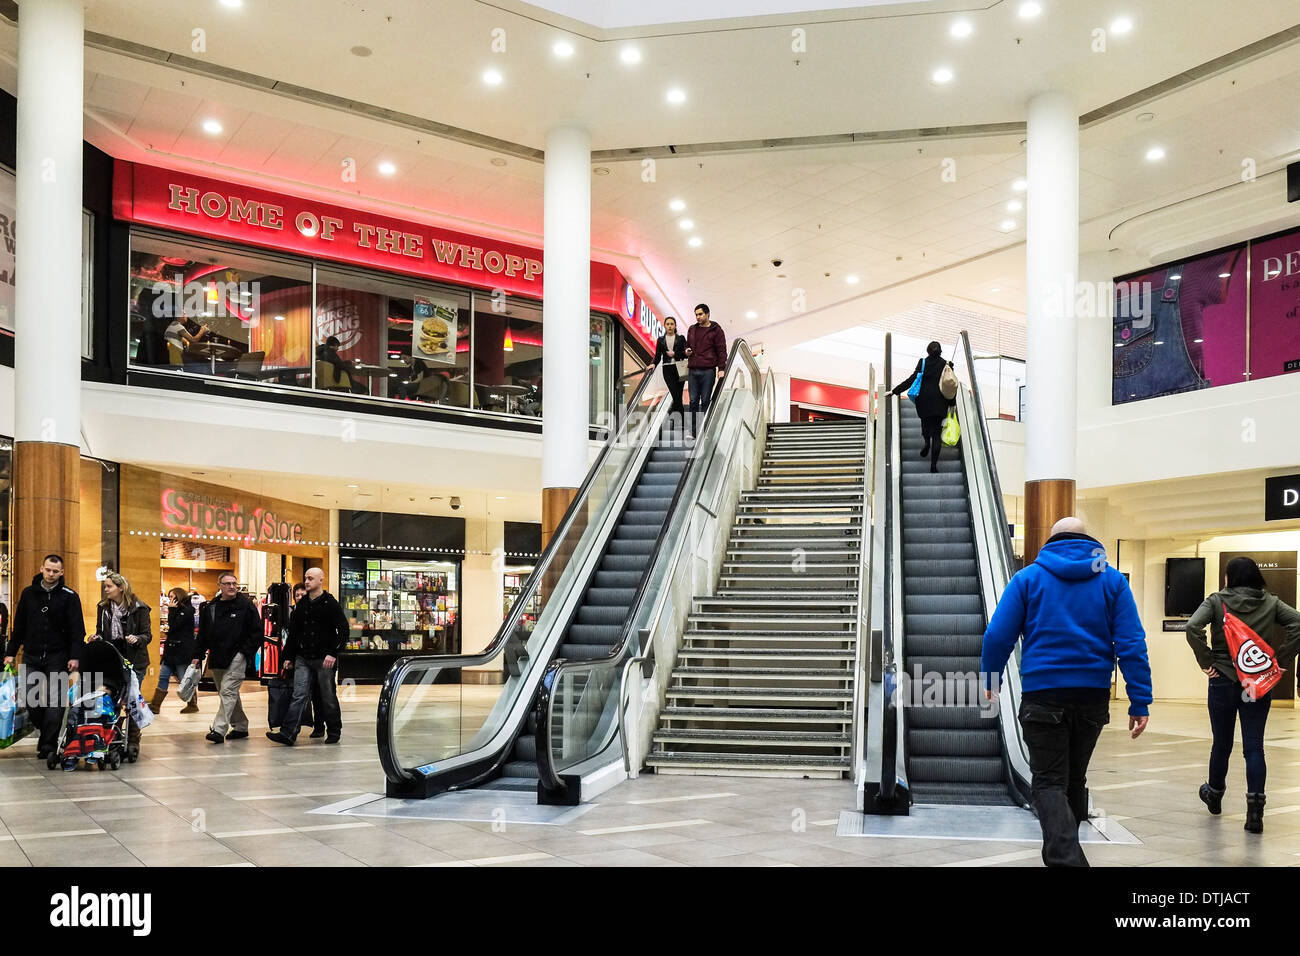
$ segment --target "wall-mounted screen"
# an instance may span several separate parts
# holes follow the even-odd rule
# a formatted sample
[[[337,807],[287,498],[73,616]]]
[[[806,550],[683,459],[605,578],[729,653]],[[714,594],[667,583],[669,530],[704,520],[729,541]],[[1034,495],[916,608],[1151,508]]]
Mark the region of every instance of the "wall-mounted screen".
[[[1205,558],[1169,558],[1166,562],[1166,581],[1164,614],[1171,617],[1178,616],[1190,616],[1200,605],[1205,597]]]

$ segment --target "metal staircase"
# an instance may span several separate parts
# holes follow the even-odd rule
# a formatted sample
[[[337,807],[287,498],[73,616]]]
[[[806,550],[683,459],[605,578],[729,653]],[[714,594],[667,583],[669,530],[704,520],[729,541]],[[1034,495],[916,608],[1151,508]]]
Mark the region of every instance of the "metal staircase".
[[[859,555],[863,535],[866,426],[858,423],[770,424],[757,488],[741,494],[715,596],[695,597],[646,764],[661,773],[839,777],[849,771],[857,623]]]

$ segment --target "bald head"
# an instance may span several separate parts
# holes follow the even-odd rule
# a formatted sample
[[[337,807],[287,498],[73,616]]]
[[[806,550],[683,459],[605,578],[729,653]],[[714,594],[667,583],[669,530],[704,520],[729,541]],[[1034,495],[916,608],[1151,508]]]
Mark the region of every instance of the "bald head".
[[[309,597],[314,600],[322,593],[324,586],[324,573],[322,569],[318,568],[310,568],[305,572],[304,581]]]
[[[1083,521],[1077,517],[1071,516],[1067,516],[1057,521],[1052,527],[1049,536],[1053,536],[1063,533],[1071,533],[1088,534],[1087,529]]]

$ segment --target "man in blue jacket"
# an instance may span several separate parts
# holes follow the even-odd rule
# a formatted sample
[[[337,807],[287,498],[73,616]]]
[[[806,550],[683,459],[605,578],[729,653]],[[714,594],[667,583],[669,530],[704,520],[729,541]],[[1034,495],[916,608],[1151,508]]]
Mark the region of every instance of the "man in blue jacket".
[[[1021,660],[1022,701],[1019,714],[1033,774],[1032,797],[1043,834],[1042,858],[1047,866],[1089,866],[1078,840],[1078,825],[1088,817],[1087,767],[1103,726],[1109,722],[1109,694],[1114,661],[1118,659],[1129,697],[1129,729],[1134,740],[1146,729],[1152,690],[1143,626],[1124,575],[1108,565],[1103,545],[1089,535],[1078,517],[1058,520],[1034,563],[1017,573],[1007,586],[984,634],[981,669],[990,701],[995,698],[1004,668],[1018,638],[1023,637]]]

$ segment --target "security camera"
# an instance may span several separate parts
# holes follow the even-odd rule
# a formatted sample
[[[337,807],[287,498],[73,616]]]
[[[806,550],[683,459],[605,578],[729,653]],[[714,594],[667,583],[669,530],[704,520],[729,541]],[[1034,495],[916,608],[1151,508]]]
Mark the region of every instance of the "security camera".
[[[450,507],[454,510],[458,510],[461,506],[461,499],[458,497],[451,497],[449,501]]]
[[[771,263],[774,268],[780,268],[783,263],[782,259],[778,257],[771,259]]]

